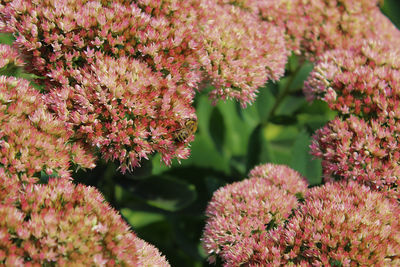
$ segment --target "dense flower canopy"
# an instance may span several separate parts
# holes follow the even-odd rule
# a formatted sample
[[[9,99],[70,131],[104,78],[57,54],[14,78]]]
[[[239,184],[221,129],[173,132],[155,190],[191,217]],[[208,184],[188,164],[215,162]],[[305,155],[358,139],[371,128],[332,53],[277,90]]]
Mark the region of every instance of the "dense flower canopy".
[[[25,191],[14,195],[14,202],[0,202],[0,215],[2,219],[0,223],[0,263],[9,266],[23,265],[28,266],[42,266],[46,264],[55,264],[59,266],[139,266],[153,266],[159,264],[158,266],[170,266],[167,262],[154,247],[141,240],[132,233],[127,225],[122,219],[104,200],[102,196],[96,189],[80,185],[75,186],[72,182],[65,179],[52,179],[45,185],[28,185]]]
[[[366,118],[387,117],[400,119],[400,110],[398,109],[400,102],[400,50],[391,43],[377,40],[367,40],[355,45],[348,49],[339,49],[327,52],[319,60],[305,85],[304,93],[309,100],[319,98],[327,102],[331,109],[339,111],[341,115],[348,114],[352,114]]]
[[[276,165],[268,164],[263,166],[259,166],[251,172],[251,178],[225,186],[214,193],[213,197],[208,206],[206,212],[208,219],[204,232],[203,243],[206,252],[210,254],[209,261],[214,262],[217,256],[221,257],[225,263],[225,266],[238,266],[251,260],[255,254],[260,253],[257,250],[260,239],[267,231],[281,225],[287,220],[293,209],[297,208],[299,204],[298,200],[295,196],[296,193],[305,193],[306,189],[306,184],[303,178],[296,172],[282,165]],[[300,185],[297,190],[291,191],[296,185]],[[287,187],[283,184],[287,178]],[[293,181],[293,186],[289,185]]]
[[[155,152],[160,152],[165,163],[170,164],[172,158],[182,159],[188,156],[187,143],[192,140],[192,135],[182,142],[175,142],[174,133],[184,127],[186,121],[196,119],[192,103],[195,91],[203,80],[211,82],[217,88],[210,95],[217,97],[239,99],[243,105],[254,100],[256,89],[270,79],[277,79],[283,75],[287,54],[284,43],[283,32],[274,26],[264,22],[254,14],[231,5],[208,0],[198,1],[139,1],[135,3],[124,1],[114,1],[110,3],[102,1],[71,1],[50,0],[46,1],[2,1],[1,11],[3,15],[0,30],[14,33],[16,37],[14,45],[28,62],[27,70],[46,79],[37,80],[45,86],[46,101],[51,111],[67,123],[76,134],[75,138],[100,149],[105,158],[120,161],[122,171],[138,165],[141,159]]]
[[[1,126],[0,131],[0,168],[13,177],[19,177],[20,182],[32,182],[36,181],[35,174],[44,170],[48,174],[55,174],[61,176],[67,175],[70,164],[76,164],[84,168],[92,168],[94,165],[94,160],[92,156],[86,153],[82,146],[78,143],[71,144],[69,141],[70,134],[65,130],[64,123],[54,118],[54,116],[48,112],[40,94],[35,89],[30,86],[28,81],[12,77],[0,76],[0,122]]]
[[[193,101],[197,90],[213,85],[210,96],[213,100],[236,99],[244,106],[255,100],[257,90],[269,80],[276,81],[284,75],[287,58],[294,51],[300,61],[309,60],[317,63],[303,90],[309,101],[318,98],[327,102],[330,108],[338,112],[338,117],[316,132],[310,151],[322,160],[325,185],[310,190],[299,173],[285,166],[269,164],[258,166],[251,171],[248,179],[224,187],[216,191],[206,211],[207,222],[202,240],[211,263],[221,258],[224,266],[300,265],[305,266],[400,265],[400,206],[400,166],[399,135],[400,33],[380,11],[377,0],[145,0],[131,1],[79,0],[0,0],[0,32],[12,33],[16,40],[12,46],[0,45],[0,74],[8,74],[7,67],[22,67],[34,76],[39,89],[33,88],[28,80],[0,75],[0,236],[0,265],[119,266],[170,266],[155,247],[138,238],[95,188],[72,184],[70,171],[79,168],[93,168],[97,151],[107,160],[118,162],[123,173],[139,166],[141,161],[158,152],[165,163],[187,158],[197,122]],[[57,176],[46,184],[36,184],[39,176]],[[287,91],[277,97],[277,105]]]
[[[392,23],[380,11],[378,5],[379,0],[363,0],[359,1],[347,0],[291,0],[269,1],[247,0],[249,1],[234,1],[237,2],[242,2],[260,15],[261,17],[286,29],[286,35],[287,43],[290,49],[298,53],[302,53],[309,59],[313,61],[317,59],[326,51],[339,48],[345,48],[366,39],[374,38],[391,42],[396,44],[400,44],[400,33]]]
[[[353,179],[361,182],[375,189],[387,192],[391,197],[399,198],[400,167],[398,163],[400,152],[398,142],[398,121],[400,117],[399,99],[400,71],[399,50],[390,43],[378,40],[366,40],[346,50],[342,49],[333,50],[324,54],[318,62],[305,85],[305,94],[309,100],[319,98],[327,102],[330,108],[339,112],[339,116],[315,133],[311,147],[311,153],[322,159],[324,176],[327,181],[342,179]]]
[[[398,218],[400,210],[398,205],[394,205],[380,193],[372,191],[367,187],[354,182],[341,182],[339,183],[331,183],[310,190],[303,205],[296,211],[294,216],[282,227],[280,239],[281,254],[281,265],[296,264],[304,266],[398,266],[400,262],[399,254],[400,250],[400,222]]]
[[[337,118],[315,133],[313,142],[311,146],[311,153],[316,156],[322,159],[322,163],[325,181],[331,181],[343,179],[350,180],[356,180],[375,189],[387,193],[388,196],[400,199],[400,168],[399,164],[400,154],[398,136],[400,132],[399,124],[393,119],[388,120],[382,119],[364,120],[352,115],[346,119]]]
[[[300,203],[291,195],[275,186],[265,182],[270,178],[253,177],[246,180],[228,185],[216,191],[207,209],[208,220],[204,232],[203,245],[209,255],[209,259],[212,263],[218,256],[222,261],[224,266],[329,266],[333,265],[346,266],[358,265],[363,266],[396,266],[400,264],[398,256],[400,249],[400,223],[397,217],[400,212],[400,207],[382,194],[354,181],[344,181],[325,184],[305,191],[304,202]],[[273,172],[271,164],[255,167],[251,173]],[[287,184],[293,183],[292,189],[302,179],[288,179]],[[282,173],[288,167],[278,166],[277,170]]]

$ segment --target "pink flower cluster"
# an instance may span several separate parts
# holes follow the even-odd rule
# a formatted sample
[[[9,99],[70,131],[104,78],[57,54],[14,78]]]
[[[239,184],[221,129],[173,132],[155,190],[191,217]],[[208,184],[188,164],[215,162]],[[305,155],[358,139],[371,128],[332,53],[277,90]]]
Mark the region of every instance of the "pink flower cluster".
[[[323,186],[311,189],[307,195],[305,203],[295,212],[292,218],[280,229],[281,233],[279,240],[281,254],[281,265],[295,264],[301,266],[398,266],[400,262],[399,254],[400,250],[400,223],[398,219],[400,212],[399,206],[392,203],[378,192],[372,191],[367,187],[355,182],[329,183]]]
[[[0,168],[19,182],[28,183],[37,181],[35,174],[45,171],[48,175],[68,176],[68,168],[71,163],[79,166],[83,168],[92,168],[94,165],[94,160],[92,156],[86,152],[82,145],[78,142],[71,144],[69,141],[70,135],[64,128],[63,122],[55,119],[47,110],[40,94],[35,89],[30,86],[28,81],[12,77],[0,76]]]
[[[21,67],[25,65],[24,61],[21,58],[17,50],[8,45],[0,44],[0,68],[3,68],[10,64],[15,66],[19,66]]]
[[[331,181],[343,179],[350,180],[355,180],[369,186],[374,189],[379,190],[396,199],[400,199],[400,167],[398,163],[400,159],[400,144],[398,138],[400,131],[399,125],[395,119],[376,119],[366,120],[352,115],[348,118],[344,119],[336,118],[321,129],[316,132],[311,147],[311,152],[317,157],[322,158],[322,162],[324,177],[326,181]]]
[[[306,193],[307,186],[305,180],[296,172],[286,167],[287,166],[267,164],[267,165],[257,167],[251,174],[249,179],[231,184],[224,187],[215,192],[206,210],[207,222],[204,232],[203,242],[206,252],[210,254],[209,261],[214,262],[217,256],[221,257],[225,263],[225,266],[238,266],[243,263],[251,261],[255,254],[259,253],[261,238],[265,233],[284,223],[294,209],[298,207],[299,202],[295,195]],[[294,183],[290,186],[290,181]],[[289,182],[285,182],[287,178]]]
[[[0,201],[0,241],[1,245],[0,254],[0,264],[7,266],[41,266],[45,265],[70,266],[140,266],[169,266],[164,257],[159,254],[158,250],[137,237],[130,230],[128,226],[122,219],[104,200],[101,194],[94,188],[81,185],[76,186],[66,179],[53,179],[46,185],[28,185],[24,191],[17,194],[12,194],[14,201]],[[8,196],[1,195],[1,199],[7,199]]]
[[[308,100],[312,100],[318,98],[326,101],[331,109],[336,110],[342,115],[347,114],[353,114],[364,118],[375,117],[381,117],[400,118],[400,111],[398,107],[400,103],[400,99],[399,95],[400,91],[400,50],[391,43],[377,40],[367,40],[355,45],[348,49],[339,49],[330,51],[324,54],[319,60],[305,85],[304,91]]]
[[[249,178],[262,178],[267,180],[267,182],[276,187],[287,192],[288,193],[295,196],[299,199],[303,198],[307,190],[307,183],[305,179],[296,171],[284,165],[279,165],[268,163],[254,167],[249,173]]]
[[[243,105],[254,100],[256,90],[269,79],[276,80],[283,75],[287,54],[282,31],[250,12],[232,5],[209,0],[195,1],[150,1],[144,0],[131,3],[124,1],[114,1],[108,4],[103,1],[76,2],[63,0],[33,1],[18,1],[2,1],[0,30],[14,33],[16,37],[15,46],[29,63],[26,67],[28,71],[45,78],[37,81],[45,85],[45,102],[53,113],[67,124],[76,139],[98,148],[106,159],[119,160],[122,171],[139,165],[140,160],[155,152],[160,152],[165,163],[169,164],[172,158],[187,158],[189,151],[186,145],[194,136],[190,136],[183,142],[177,142],[174,133],[184,127],[186,120],[196,118],[192,104],[195,90],[204,79],[216,85],[216,90],[210,94],[215,97],[240,99]]]
[[[245,4],[260,15],[264,19],[285,29],[288,47],[293,51],[304,54],[307,58],[313,61],[317,59],[326,51],[339,48],[346,48],[365,39],[375,38],[400,44],[400,33],[392,23],[380,11],[378,5],[379,0],[363,0],[359,1],[347,0],[339,0],[335,1],[325,0],[315,0],[311,1],[297,0],[263,1],[249,0],[247,1],[234,1],[237,2],[246,2]]]
[[[203,237],[203,246],[209,255],[209,261],[214,262],[217,256],[222,260],[224,266],[370,266],[396,266],[400,264],[399,254],[400,250],[400,223],[398,219],[400,207],[388,199],[384,195],[356,182],[337,182],[306,190],[304,181],[298,176],[292,176],[295,172],[286,167],[277,165],[258,166],[250,173],[258,175],[224,187],[215,192],[206,212],[208,218]],[[289,193],[273,185],[280,184],[282,188],[292,188],[297,192],[302,192],[305,196],[304,202],[300,203]],[[275,184],[274,172],[282,175]]]
[[[201,38],[205,51],[200,51],[200,61],[208,76],[211,80],[216,89],[211,92],[211,97],[216,98],[228,98],[239,99],[243,106],[254,101],[256,94],[258,88],[265,84],[267,79],[276,80],[283,76],[288,53],[285,48],[285,42],[282,28],[276,27],[272,24],[261,20],[260,17],[247,10],[234,5],[226,4],[217,5],[215,0],[208,0],[206,1],[196,1],[201,3],[198,9],[202,11],[199,20]]]
[[[323,128],[316,132],[311,148],[312,154],[322,159],[325,180],[329,181],[337,179],[353,179],[361,182],[375,189],[384,191],[396,199],[400,197],[400,172],[399,159],[400,151],[398,141],[399,130],[397,125],[400,118],[400,63],[399,59],[400,50],[391,43],[377,40],[368,40],[355,45],[348,49],[339,49],[330,51],[324,54],[316,65],[305,85],[305,94],[309,100],[316,98],[326,101],[330,108],[339,112],[339,117],[329,123]]]

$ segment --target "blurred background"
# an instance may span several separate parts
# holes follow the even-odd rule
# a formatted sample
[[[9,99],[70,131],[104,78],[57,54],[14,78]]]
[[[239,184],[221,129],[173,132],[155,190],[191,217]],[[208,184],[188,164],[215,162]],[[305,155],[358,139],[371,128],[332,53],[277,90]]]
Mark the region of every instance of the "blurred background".
[[[302,91],[304,81],[313,67],[312,63],[306,62],[300,64],[297,57],[292,56],[287,64],[285,77],[276,83],[269,83],[260,89],[256,102],[244,109],[237,103],[232,101],[220,102],[213,107],[206,94],[212,88],[207,88],[198,94],[194,103],[198,119],[198,129],[195,140],[191,145],[191,157],[179,163],[174,161],[170,168],[160,162],[160,157],[156,154],[149,160],[143,161],[140,168],[136,168],[133,172],[123,175],[117,170],[117,164],[100,162],[96,168],[87,172],[79,171],[72,173],[75,181],[94,186],[100,190],[113,207],[119,210],[124,218],[139,237],[156,246],[166,257],[172,266],[210,266],[206,260],[206,255],[201,247],[200,241],[205,222],[204,212],[213,192],[223,185],[244,179],[253,166],[268,162],[287,165],[301,173],[309,182],[311,186],[321,183],[321,163],[308,154],[312,134],[327,122],[335,117],[335,113],[329,110],[326,104],[318,100],[311,104],[305,101]],[[400,0],[385,0],[381,9],[399,28],[400,24]],[[8,69],[6,74],[31,79],[32,75],[24,73],[21,69]],[[14,41],[10,35],[0,35],[0,42],[10,44]]]

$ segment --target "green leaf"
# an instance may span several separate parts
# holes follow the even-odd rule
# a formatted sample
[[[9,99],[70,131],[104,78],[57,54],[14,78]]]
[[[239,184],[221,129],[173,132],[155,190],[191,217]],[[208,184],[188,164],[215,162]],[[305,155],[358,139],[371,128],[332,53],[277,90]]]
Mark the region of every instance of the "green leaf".
[[[226,184],[225,182],[224,182],[220,179],[214,176],[209,175],[210,176],[206,176],[204,179],[209,196],[212,196],[214,192]]]
[[[153,212],[141,211],[134,211],[128,208],[122,208],[120,212],[126,218],[130,225],[132,225],[134,229],[145,226],[152,223],[162,221],[166,219],[166,217],[162,214]]]
[[[382,12],[398,27],[396,28],[400,28],[400,15],[399,17],[400,11],[400,2],[397,0],[384,0],[384,3],[382,7],[381,8]]]
[[[181,160],[182,166],[193,166],[211,168],[222,171],[227,172],[229,171],[229,157],[227,157],[225,152],[223,156],[218,150],[210,134],[211,131],[210,126],[211,114],[214,107],[210,103],[210,101],[206,95],[199,94],[195,99],[197,104],[196,107],[196,112],[198,120],[198,130],[195,136],[195,140],[191,144],[191,154],[188,160]],[[163,166],[159,162],[160,156],[157,160],[153,160],[153,174],[159,174],[168,170],[169,168]]]
[[[287,95],[282,101],[279,107],[277,108],[276,113],[278,115],[294,116],[293,114],[303,107],[306,104],[308,104],[303,96],[299,97],[297,96]]]
[[[11,45],[14,41],[15,39],[11,33],[0,33],[0,43],[3,44]]]
[[[297,121],[296,117],[287,115],[274,115],[276,116],[272,116],[269,120],[271,123],[281,125],[292,125],[297,123]]]
[[[253,106],[249,106],[246,108],[238,108],[238,104],[232,101],[229,101],[221,103],[218,104],[218,108],[223,116],[226,129],[225,134],[226,132],[224,151],[224,155],[225,159],[229,161],[233,155],[243,155],[246,151],[247,140],[252,130],[259,122],[258,115],[256,110]]]
[[[247,157],[247,162],[246,166],[247,172],[253,168],[255,166],[260,164],[261,163],[270,162],[271,157],[269,153],[270,151],[269,150],[268,143],[264,136],[263,130],[264,130],[262,125],[260,123],[253,131],[249,139]]]
[[[265,87],[261,88],[260,87],[260,92],[257,97],[256,101],[254,105],[255,105],[261,122],[265,122],[268,118],[268,116],[275,102],[275,97],[272,93],[272,88],[276,88],[278,84],[268,83]]]
[[[307,163],[310,159],[311,157],[309,153],[310,137],[305,131],[301,131],[293,144],[291,162],[289,166],[294,169],[301,173],[303,176],[307,176]]]
[[[298,68],[299,64],[299,57],[293,53],[289,56],[288,60],[287,67],[291,72],[293,72]]]
[[[295,91],[300,90],[303,88],[304,84],[304,82],[308,77],[313,68],[313,64],[309,62],[304,62],[300,68],[295,75],[295,76],[290,86],[290,91]]]
[[[204,225],[204,216],[188,216],[183,215],[179,216],[169,216],[169,218],[173,227],[174,233],[175,238],[180,248],[188,255],[193,259],[198,260],[204,260],[204,256],[203,251],[199,249],[200,240],[202,235],[202,229]]]
[[[266,147],[268,147],[268,160],[273,163],[280,164],[284,164],[288,165],[290,161],[291,155],[291,150],[294,142],[297,136],[299,131],[297,126],[281,125],[270,123],[263,129],[262,135],[267,143]],[[268,161],[264,161],[263,164]]]
[[[313,158],[313,157],[310,153],[310,149],[309,147],[311,143],[311,138],[309,134],[304,130],[299,133],[299,134],[294,143],[291,154],[291,161],[289,165],[292,168],[296,170],[304,176],[308,180],[311,185],[319,184],[321,181],[322,172],[321,161]]]
[[[211,137],[219,153],[223,154],[223,148],[226,132],[225,134],[226,129],[224,121],[224,118],[221,113],[218,107],[214,107],[210,117],[210,123],[209,128]]]
[[[183,181],[172,177],[166,176],[156,176],[143,180],[138,183],[133,190],[134,195],[149,205],[168,211],[176,211],[180,210],[189,205],[196,200],[197,195],[195,186]]]

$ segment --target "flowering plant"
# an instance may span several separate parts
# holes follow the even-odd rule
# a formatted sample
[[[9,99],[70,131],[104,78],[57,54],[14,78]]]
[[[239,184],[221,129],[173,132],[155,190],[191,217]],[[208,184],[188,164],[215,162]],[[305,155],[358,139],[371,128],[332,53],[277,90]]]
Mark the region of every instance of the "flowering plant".
[[[210,263],[227,266],[270,266],[291,265],[306,266],[399,265],[400,252],[398,214],[400,170],[399,165],[399,57],[400,32],[392,22],[396,22],[397,1],[305,0],[139,0],[135,1],[73,0],[1,0],[0,6],[0,216],[0,265],[11,266],[69,265],[120,266],[198,266]]]

